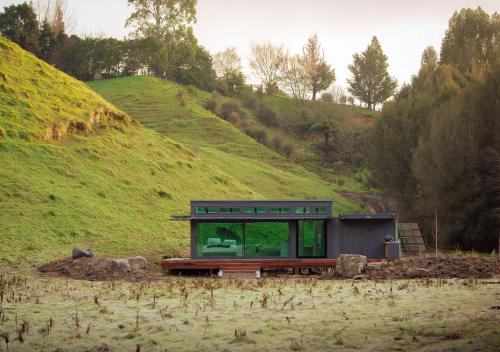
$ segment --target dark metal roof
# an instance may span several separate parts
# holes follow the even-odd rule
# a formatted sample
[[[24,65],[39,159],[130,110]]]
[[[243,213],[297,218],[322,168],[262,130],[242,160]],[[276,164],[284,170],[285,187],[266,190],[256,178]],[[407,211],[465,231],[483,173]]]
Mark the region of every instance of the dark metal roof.
[[[351,213],[349,214],[343,214],[339,215],[339,219],[342,220],[391,220],[396,218],[394,217],[396,217],[394,213],[384,213],[362,214],[357,214]]]
[[[333,205],[333,200],[329,199],[317,200],[313,200],[309,199],[307,200],[192,200],[191,203],[192,206],[196,206],[199,204],[205,205],[222,206],[239,205],[239,204],[247,206],[252,204],[272,206],[275,205],[295,205],[295,206],[303,204],[309,205],[314,204],[329,205]]]

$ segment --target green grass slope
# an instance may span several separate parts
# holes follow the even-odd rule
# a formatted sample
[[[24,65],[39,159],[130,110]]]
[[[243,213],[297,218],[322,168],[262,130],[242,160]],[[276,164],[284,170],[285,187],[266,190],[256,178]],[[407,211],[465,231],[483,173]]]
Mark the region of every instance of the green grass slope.
[[[240,198],[263,197],[224,172],[206,162],[181,145],[135,123],[126,115],[97,95],[85,85],[56,70],[0,37],[0,260],[17,261],[27,258],[33,261],[39,261],[70,253],[71,246],[93,246],[99,253],[116,255],[137,252],[165,252],[187,247],[188,230],[185,224],[167,221],[170,214],[187,212],[190,198]]]
[[[187,213],[190,199],[197,198],[265,198],[328,197],[334,195],[328,185],[302,170],[295,172],[269,167],[264,161],[258,162],[241,155],[227,153],[215,147],[217,138],[203,144],[201,136],[208,134],[204,126],[200,126],[199,137],[192,136],[192,144],[188,147],[138,123],[94,92],[86,85],[54,69],[0,36],[0,261],[15,262],[39,262],[67,255],[73,246],[94,247],[99,254],[116,256],[141,253],[169,253],[189,248],[187,223],[168,221],[169,215]],[[279,156],[254,143],[251,147],[286,164]],[[227,132],[235,143],[241,135],[229,128]],[[202,147],[193,148],[198,137]],[[355,207],[346,202],[345,209]],[[167,111],[165,117],[173,113]]]
[[[279,155],[243,133],[237,128],[205,109],[202,104],[211,96],[206,92],[150,77],[126,77],[122,78],[89,82],[90,86],[114,104],[147,127],[181,142],[190,148],[196,155],[213,164],[251,189],[256,190],[267,198],[334,198],[336,211],[356,211],[358,207],[336,194],[334,185],[323,180],[317,175]]]

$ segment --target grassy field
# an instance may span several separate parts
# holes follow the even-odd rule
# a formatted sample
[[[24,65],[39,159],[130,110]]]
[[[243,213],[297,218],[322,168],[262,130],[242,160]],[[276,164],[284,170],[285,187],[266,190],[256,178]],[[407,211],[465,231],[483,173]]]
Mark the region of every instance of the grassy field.
[[[56,70],[0,36],[0,231],[1,237],[0,262],[14,263],[23,261],[40,262],[68,255],[74,246],[93,247],[100,255],[150,254],[171,254],[188,249],[189,230],[187,224],[168,221],[171,215],[189,212],[189,199],[334,198],[336,211],[357,211],[359,207],[337,195],[333,186],[312,173],[290,162],[244,135],[227,123],[214,116],[205,116],[203,111],[186,118],[188,129],[170,127],[177,132],[170,137],[180,138],[181,142],[172,139],[160,130],[145,127],[135,121],[80,82]],[[181,105],[175,98],[165,95],[165,108],[174,107],[160,114],[169,121]],[[139,112],[161,97],[133,100]],[[140,83],[149,79],[137,78],[114,82],[119,86],[120,82]],[[189,109],[202,109],[187,100]],[[138,93],[132,86],[130,95]]]
[[[317,351],[324,350],[347,351],[497,351],[500,347],[500,311],[490,308],[499,302],[499,294],[494,285],[474,280],[367,282],[353,283],[349,281],[319,281],[313,278],[245,280],[237,279],[183,278],[169,277],[146,283],[106,282],[87,282],[41,277],[31,272],[26,276],[8,274],[0,276],[0,287],[4,287],[3,301],[0,305],[0,336],[9,337],[11,351],[107,351],[105,344],[112,351]],[[0,351],[7,351],[4,339],[0,338]]]

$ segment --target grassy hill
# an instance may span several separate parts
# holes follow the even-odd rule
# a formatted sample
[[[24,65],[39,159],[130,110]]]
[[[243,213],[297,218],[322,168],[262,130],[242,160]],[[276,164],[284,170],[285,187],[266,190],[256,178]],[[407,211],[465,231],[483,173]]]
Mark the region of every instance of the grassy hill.
[[[335,193],[339,189],[338,185],[326,182],[316,174],[289,160],[256,141],[228,122],[218,117],[203,107],[212,94],[189,87],[182,86],[172,82],[144,76],[145,77],[127,77],[89,82],[90,86],[114,104],[147,127],[181,142],[187,146],[197,155],[216,166],[250,188],[257,190],[269,198],[333,198],[336,202],[336,211],[353,211],[359,209]]]
[[[187,99],[186,109],[181,111],[188,133],[171,133],[189,146],[172,140],[159,130],[146,128],[134,120],[139,114],[133,113],[131,117],[103,99],[86,85],[56,70],[0,36],[0,233],[2,237],[0,261],[17,262],[23,261],[38,262],[69,254],[73,246],[91,246],[103,255],[124,255],[132,253],[170,253],[188,247],[188,229],[185,223],[167,221],[170,215],[188,212],[188,201],[193,198],[257,198],[334,197],[339,200],[337,209],[354,211],[357,207],[337,196],[328,183],[322,181],[316,176],[294,165],[245,136],[228,124],[213,116],[207,116]],[[166,96],[161,115],[167,119],[178,110],[179,103]],[[140,78],[128,82],[131,102],[139,94],[130,83],[141,82]],[[153,108],[144,100],[135,111],[146,111]],[[237,149],[234,155],[226,152]],[[217,131],[221,125],[225,131]],[[257,158],[249,157],[257,152]],[[177,130],[174,124],[168,127]]]

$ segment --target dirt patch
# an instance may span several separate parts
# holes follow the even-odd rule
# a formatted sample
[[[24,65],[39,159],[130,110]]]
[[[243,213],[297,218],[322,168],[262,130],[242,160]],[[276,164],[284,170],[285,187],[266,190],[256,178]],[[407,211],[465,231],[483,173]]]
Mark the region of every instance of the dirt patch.
[[[402,279],[409,278],[407,272],[409,268],[423,268],[428,270],[427,277],[436,278],[476,278],[480,279],[491,278],[500,276],[500,260],[496,257],[465,256],[451,255],[449,256],[439,256],[409,257],[396,261],[388,263],[387,266],[379,268],[370,268],[366,271],[370,279]]]
[[[71,278],[79,280],[98,281],[108,281],[119,280],[136,282],[139,281],[149,281],[158,279],[161,275],[160,271],[156,270],[139,270],[128,272],[122,272],[118,270],[103,269],[96,265],[102,259],[90,258],[85,258],[74,260],[71,258],[65,258],[41,265],[37,268],[40,272],[48,275]]]

